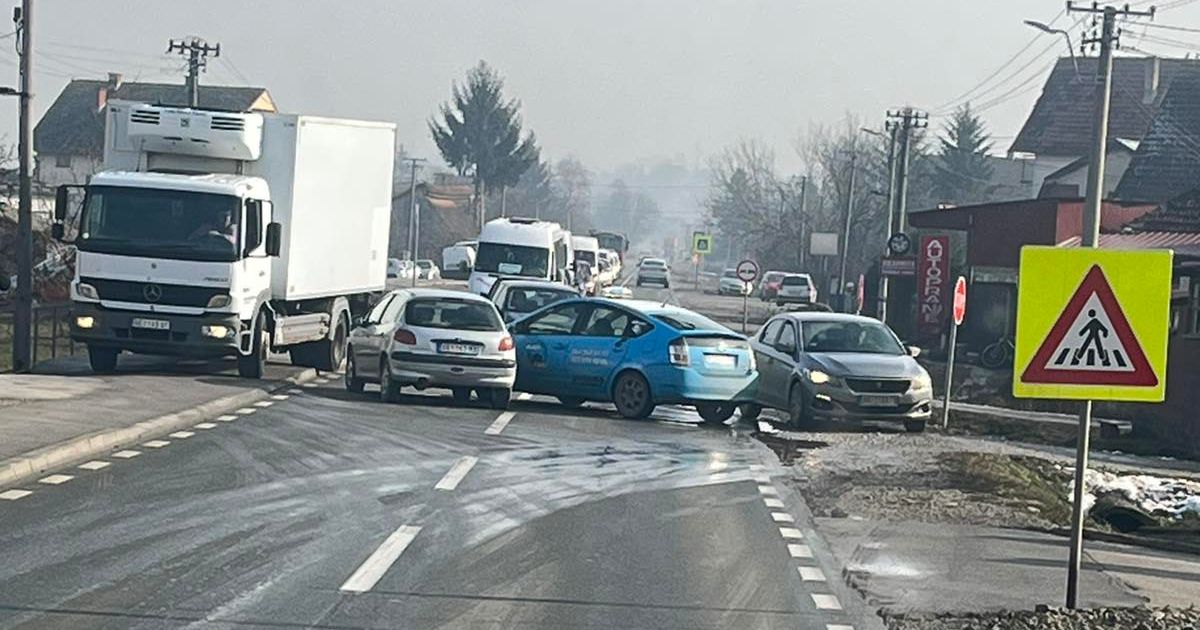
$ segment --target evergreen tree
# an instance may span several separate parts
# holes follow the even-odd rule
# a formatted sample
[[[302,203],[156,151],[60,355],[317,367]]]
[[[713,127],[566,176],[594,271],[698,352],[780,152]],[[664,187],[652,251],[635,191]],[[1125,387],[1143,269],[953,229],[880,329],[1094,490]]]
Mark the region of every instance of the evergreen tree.
[[[981,202],[986,200],[991,188],[992,169],[988,162],[987,154],[991,147],[990,137],[981,118],[971,110],[969,103],[958,108],[944,130],[944,135],[939,138],[939,149],[934,161],[933,188],[939,202],[959,204]]]

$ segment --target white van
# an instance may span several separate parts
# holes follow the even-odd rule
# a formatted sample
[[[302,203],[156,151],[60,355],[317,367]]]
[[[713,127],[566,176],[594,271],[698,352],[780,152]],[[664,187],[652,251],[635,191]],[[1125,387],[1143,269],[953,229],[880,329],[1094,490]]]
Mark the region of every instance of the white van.
[[[474,268],[478,243],[474,241],[460,241],[442,250],[442,278],[463,280],[468,279],[470,272]]]
[[[520,277],[560,282],[569,284],[573,275],[570,271],[573,259],[570,233],[564,230],[556,223],[526,218],[498,218],[486,223],[479,237],[479,244],[474,267],[469,278],[469,291],[486,296],[497,277]]]

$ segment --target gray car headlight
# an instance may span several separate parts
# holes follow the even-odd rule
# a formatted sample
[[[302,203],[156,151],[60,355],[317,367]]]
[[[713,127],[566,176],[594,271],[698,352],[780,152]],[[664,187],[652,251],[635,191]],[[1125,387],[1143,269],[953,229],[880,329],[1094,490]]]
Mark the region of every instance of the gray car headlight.
[[[924,373],[913,380],[913,389],[918,390],[932,389],[932,383],[931,378],[928,373]]]

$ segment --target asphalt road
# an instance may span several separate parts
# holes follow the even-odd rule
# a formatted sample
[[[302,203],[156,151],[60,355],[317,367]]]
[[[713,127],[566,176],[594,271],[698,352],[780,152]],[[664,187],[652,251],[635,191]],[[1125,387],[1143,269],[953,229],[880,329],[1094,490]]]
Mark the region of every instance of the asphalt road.
[[[650,421],[626,421],[600,406],[569,411],[548,401],[516,400],[511,413],[451,406],[449,396],[413,395],[397,406],[377,403],[372,395],[353,396],[324,379],[190,429],[30,483],[32,494],[0,502],[0,628],[534,628],[813,628],[842,630],[875,626],[845,589],[798,499],[773,481],[774,457],[737,427],[701,428],[691,411],[665,407]]]

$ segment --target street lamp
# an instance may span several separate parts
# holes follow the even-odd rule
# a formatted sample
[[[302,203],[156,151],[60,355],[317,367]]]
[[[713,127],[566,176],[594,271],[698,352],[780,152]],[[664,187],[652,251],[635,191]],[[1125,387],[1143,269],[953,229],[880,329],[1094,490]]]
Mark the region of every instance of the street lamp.
[[[1054,35],[1061,35],[1065,38],[1076,76],[1079,76],[1079,69],[1073,46],[1068,31],[1061,29],[1053,28],[1046,24],[1035,20],[1024,20],[1025,24],[1044,33]]]

